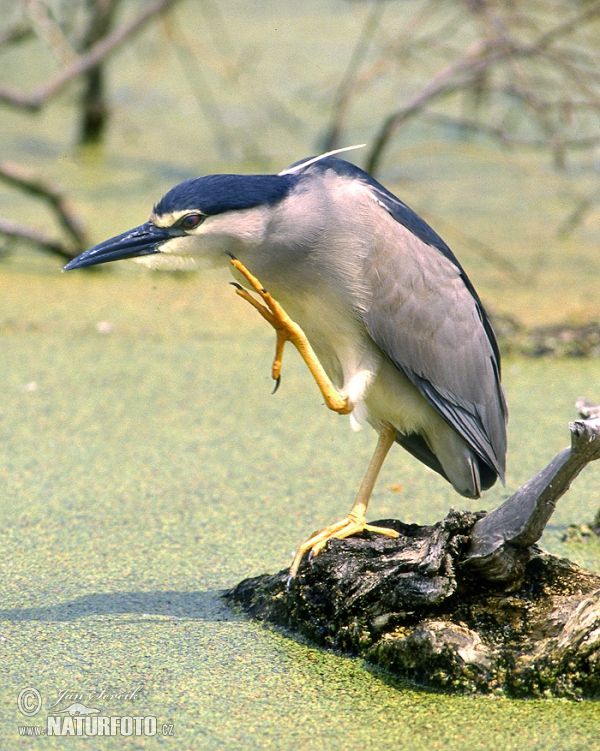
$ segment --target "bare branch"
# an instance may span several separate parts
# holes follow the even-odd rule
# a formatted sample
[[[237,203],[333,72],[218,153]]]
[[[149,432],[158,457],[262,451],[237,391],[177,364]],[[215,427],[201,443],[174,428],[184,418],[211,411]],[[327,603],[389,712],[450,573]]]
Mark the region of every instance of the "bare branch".
[[[518,42],[510,36],[510,32],[503,20],[491,13],[489,4],[483,3],[473,12],[482,22],[483,30],[481,39],[465,54],[444,67],[410,99],[408,103],[385,120],[380,129],[368,158],[367,169],[372,172],[376,171],[383,151],[393,134],[412,117],[422,113],[426,106],[437,100],[445,98],[459,91],[490,91],[489,83],[481,76],[505,63],[510,66],[514,89],[519,91],[520,97],[534,115],[537,122],[554,153],[557,164],[562,164],[567,140],[559,133],[560,117],[555,122],[551,117],[551,105],[540,100],[537,91],[541,88],[535,79],[527,81],[514,66],[516,61],[534,59],[550,64],[550,70],[558,71],[572,80],[588,103],[597,104],[600,98],[595,88],[600,77],[589,60],[579,62],[570,55],[570,51],[548,49],[556,40],[565,36],[600,14],[600,2],[596,2],[574,17],[527,43]]]
[[[71,207],[61,191],[57,186],[43,180],[33,171],[11,162],[2,162],[0,166],[0,179],[7,183],[44,200],[49,204],[60,224],[72,239],[75,251],[81,251],[89,245],[88,237],[81,223],[76,217]],[[74,254],[69,253],[69,258]],[[41,243],[48,245],[53,243]]]
[[[196,61],[184,35],[178,34],[175,24],[169,19],[165,19],[162,25],[178,59],[183,73],[192,92],[208,123],[212,129],[213,136],[223,158],[230,158],[235,151],[235,140],[231,135],[229,125],[223,116],[217,99],[213,94],[210,86],[204,75],[203,69]]]
[[[539,38],[536,42],[536,46],[540,49],[545,49],[558,39],[567,35],[600,14],[600,2],[596,2],[586,8],[580,13],[575,16],[564,23],[559,25]]]
[[[452,80],[459,73],[463,74],[481,68],[485,65],[480,46],[478,45],[471,53],[446,67],[441,71],[418,92],[402,109],[391,115],[386,119],[376,139],[368,158],[367,167],[368,172],[375,173],[378,167],[380,157],[389,140],[396,130],[408,120],[416,115],[428,104],[464,88],[465,84],[464,80]]]
[[[89,52],[81,56],[74,62],[58,72],[31,94],[26,94],[6,85],[0,85],[0,102],[37,112],[46,101],[59,92],[71,81],[95,67],[131,37],[142,29],[146,23],[156,15],[165,11],[178,0],[154,0],[130,23],[115,31],[93,46]]]
[[[577,227],[581,225],[591,211],[598,200],[598,195],[590,197],[584,197],[579,199],[577,205],[563,221],[558,229],[558,236],[563,239],[569,236]]]
[[[53,238],[38,230],[21,225],[6,219],[0,218],[0,235],[11,238],[15,238],[33,243],[41,249],[65,260],[70,260],[77,255],[59,239]]]
[[[19,43],[34,35],[34,32],[30,25],[22,22],[18,22],[12,26],[8,27],[0,32],[0,47],[7,45]]]
[[[385,0],[379,0],[373,7],[368,16],[361,34],[353,51],[346,71],[335,95],[332,110],[332,119],[323,146],[324,151],[331,151],[339,146],[339,138],[345,115],[346,109],[353,86],[360,67],[369,48],[372,38],[378,27],[386,4]]]
[[[64,65],[69,65],[73,63],[77,60],[77,54],[67,39],[59,26],[51,16],[47,7],[41,0],[24,0],[23,4],[26,8],[27,14],[32,22],[35,29],[50,47],[59,61]]]
[[[477,132],[496,140],[504,146],[515,148],[516,147],[537,148],[535,149],[547,148],[548,142],[546,138],[518,138],[510,134],[504,127],[491,125],[481,122],[477,119],[461,118],[439,113],[432,113],[425,111],[420,115],[423,120],[439,125],[453,127],[460,130]],[[567,149],[586,149],[594,147],[600,143],[600,135],[577,138],[565,138],[563,144]]]

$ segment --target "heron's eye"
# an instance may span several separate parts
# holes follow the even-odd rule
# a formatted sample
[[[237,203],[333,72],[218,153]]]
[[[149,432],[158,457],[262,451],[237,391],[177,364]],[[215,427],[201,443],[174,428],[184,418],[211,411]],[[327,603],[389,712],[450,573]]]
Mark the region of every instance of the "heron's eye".
[[[186,216],[180,221],[180,226],[185,230],[193,230],[201,224],[205,217],[202,215],[197,213],[193,213]]]

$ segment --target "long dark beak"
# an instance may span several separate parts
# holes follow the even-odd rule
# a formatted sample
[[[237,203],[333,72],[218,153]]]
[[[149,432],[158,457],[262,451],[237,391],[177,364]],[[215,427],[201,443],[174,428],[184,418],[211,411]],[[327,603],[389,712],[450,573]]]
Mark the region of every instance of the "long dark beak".
[[[135,257],[152,254],[159,252],[159,246],[172,237],[166,230],[148,222],[142,225],[110,239],[84,252],[71,261],[64,267],[64,271]]]

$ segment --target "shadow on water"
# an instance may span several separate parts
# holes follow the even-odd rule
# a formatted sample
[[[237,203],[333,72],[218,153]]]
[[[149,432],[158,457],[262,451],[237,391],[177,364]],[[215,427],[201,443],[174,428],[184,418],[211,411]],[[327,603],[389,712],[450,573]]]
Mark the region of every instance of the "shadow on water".
[[[82,617],[111,615],[143,615],[146,622],[151,615],[167,618],[213,622],[236,620],[243,616],[237,616],[226,606],[221,598],[224,590],[209,590],[196,592],[164,591],[102,593],[85,595],[66,602],[46,606],[0,610],[0,621],[19,622],[26,621],[59,622],[72,621]]]

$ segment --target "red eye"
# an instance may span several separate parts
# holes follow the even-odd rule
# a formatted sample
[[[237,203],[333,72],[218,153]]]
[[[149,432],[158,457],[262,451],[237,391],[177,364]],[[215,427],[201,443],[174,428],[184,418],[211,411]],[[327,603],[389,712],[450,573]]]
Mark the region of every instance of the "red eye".
[[[194,229],[199,226],[202,222],[204,218],[201,214],[194,213],[186,216],[181,220],[180,224],[182,228],[186,230],[190,230]]]

